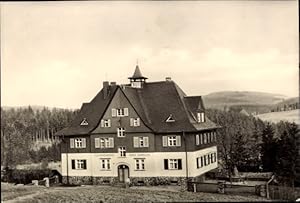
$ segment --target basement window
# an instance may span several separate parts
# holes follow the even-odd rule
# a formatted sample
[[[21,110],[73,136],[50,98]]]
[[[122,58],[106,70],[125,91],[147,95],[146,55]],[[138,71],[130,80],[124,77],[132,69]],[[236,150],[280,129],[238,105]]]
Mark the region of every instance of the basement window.
[[[88,124],[87,120],[88,119],[84,118],[81,123],[80,125],[83,126],[87,126]]]

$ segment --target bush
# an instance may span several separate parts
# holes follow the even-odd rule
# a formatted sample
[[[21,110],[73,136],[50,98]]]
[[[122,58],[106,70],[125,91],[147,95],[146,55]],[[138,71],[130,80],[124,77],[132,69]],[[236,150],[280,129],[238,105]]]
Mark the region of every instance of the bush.
[[[2,179],[0,180],[2,181],[19,184],[27,184],[31,183],[32,180],[41,180],[46,177],[49,177],[51,173],[51,170],[48,169],[44,170],[36,170],[38,169],[30,170],[24,170],[12,169],[8,169],[4,174]]]

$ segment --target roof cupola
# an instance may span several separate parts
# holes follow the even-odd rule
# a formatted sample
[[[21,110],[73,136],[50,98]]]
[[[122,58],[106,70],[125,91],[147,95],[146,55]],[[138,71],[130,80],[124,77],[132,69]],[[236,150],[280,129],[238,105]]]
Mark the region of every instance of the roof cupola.
[[[145,77],[142,75],[138,65],[137,64],[134,72],[134,73],[132,77],[129,77],[130,81],[131,87],[136,88],[142,88],[143,84],[144,83],[147,81],[145,80],[149,78]]]

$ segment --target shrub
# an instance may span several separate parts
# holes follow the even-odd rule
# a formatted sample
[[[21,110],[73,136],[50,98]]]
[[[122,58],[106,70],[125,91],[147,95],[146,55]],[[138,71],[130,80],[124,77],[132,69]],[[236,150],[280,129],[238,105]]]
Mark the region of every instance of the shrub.
[[[14,169],[11,169],[7,170],[2,179],[4,181],[19,184],[27,184],[31,183],[32,180],[41,180],[46,177],[49,177],[51,173],[51,170],[48,169],[44,170],[39,170],[35,169],[31,170],[22,170]]]

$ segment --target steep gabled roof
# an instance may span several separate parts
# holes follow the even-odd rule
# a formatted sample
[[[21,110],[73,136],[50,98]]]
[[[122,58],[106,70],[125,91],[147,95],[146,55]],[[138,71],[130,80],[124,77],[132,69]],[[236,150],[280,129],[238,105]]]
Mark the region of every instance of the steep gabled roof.
[[[105,112],[106,109],[113,97],[118,87],[119,86],[110,86],[108,95],[106,99],[104,99],[103,90],[100,91],[93,99],[90,103],[84,103],[81,108],[81,109],[76,117],[71,123],[69,127],[65,128],[60,131],[57,132],[56,135],[82,135],[89,134],[93,129],[97,127],[102,116]],[[88,123],[88,125],[80,125],[84,118],[85,118]]]
[[[185,93],[172,81],[162,81],[160,82],[144,83],[143,88],[134,88],[129,85],[121,85],[110,86],[110,95],[104,100],[102,89],[90,103],[84,104],[75,120],[71,123],[70,127],[64,129],[56,134],[59,135],[81,135],[90,133],[97,127],[109,104],[118,88],[122,91],[145,125],[154,132],[158,133],[187,132],[216,128],[218,127],[206,117],[206,122],[202,123],[197,123],[193,113],[205,110],[203,104],[201,97],[187,97]],[[85,117],[89,125],[85,126],[80,126],[80,124]],[[166,122],[166,120],[171,114],[174,119],[174,122]]]

